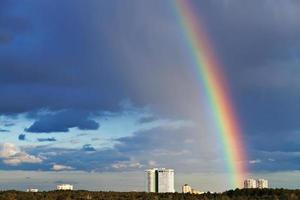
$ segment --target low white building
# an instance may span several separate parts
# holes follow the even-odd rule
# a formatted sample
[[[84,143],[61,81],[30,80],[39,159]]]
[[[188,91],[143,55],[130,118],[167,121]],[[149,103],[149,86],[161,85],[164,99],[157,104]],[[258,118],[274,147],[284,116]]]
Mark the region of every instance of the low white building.
[[[186,184],[182,186],[182,193],[198,194],[203,194],[204,192],[199,191],[193,188],[187,184]]]
[[[184,184],[182,187],[182,193],[191,193],[192,191],[191,185],[190,187],[188,184]]]
[[[25,191],[29,192],[38,192],[39,190],[35,188],[30,188]]]
[[[197,190],[192,188],[191,193],[192,194],[204,194],[204,192]]]
[[[73,185],[69,184],[60,184],[62,185],[57,185],[56,189],[59,190],[73,190]]]

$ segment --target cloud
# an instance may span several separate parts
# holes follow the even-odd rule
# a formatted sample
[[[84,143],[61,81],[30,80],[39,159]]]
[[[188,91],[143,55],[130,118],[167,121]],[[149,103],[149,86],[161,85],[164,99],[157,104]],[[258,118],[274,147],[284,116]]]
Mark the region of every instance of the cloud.
[[[18,140],[22,141],[26,140],[26,135],[25,134],[21,134],[18,136]]]
[[[268,132],[260,132],[254,133],[246,138],[249,142],[251,145],[248,146],[249,151],[253,150],[269,152],[275,152],[279,151],[284,152],[295,152],[300,151],[300,132],[297,130],[291,131],[287,131],[275,130],[271,132],[267,131]],[[269,138],[268,135],[270,136],[271,134],[272,139]]]
[[[126,170],[126,171],[130,169],[139,169],[144,167],[141,163],[133,161],[121,161],[116,163],[115,163],[111,165],[112,167],[113,168],[119,170]]]
[[[97,150],[90,144],[85,144],[84,146],[83,144],[82,150],[88,152],[92,152]]]
[[[27,132],[40,133],[62,132],[68,132],[70,128],[75,128],[75,127],[81,130],[96,130],[99,128],[99,124],[95,121],[91,119],[90,118],[90,113],[85,111],[69,110],[63,110],[65,111],[60,111],[55,113],[49,114],[47,114],[40,116],[38,120],[33,123],[30,127],[25,129]]]
[[[0,158],[2,158],[4,163],[8,165],[16,166],[21,164],[24,163],[42,163],[43,160],[41,158],[28,154],[25,152],[20,150],[18,147],[11,143],[2,143],[0,147]]]
[[[259,160],[261,160],[262,161],[258,164],[253,164],[249,165],[249,170],[256,172],[268,171],[271,172],[285,171],[292,170],[297,170],[300,163],[300,151],[291,152],[271,151],[253,151],[249,153],[252,157],[255,156],[259,155]]]
[[[162,166],[172,165],[176,163],[177,169],[187,168],[191,167],[179,157],[185,156],[186,160],[193,158],[196,159],[200,154],[188,143],[183,142],[192,135],[190,132],[186,132],[182,133],[183,129],[176,126],[161,127],[152,129],[147,131],[142,131],[134,133],[134,135],[117,139],[114,146],[103,148],[95,148],[90,144],[84,144],[81,149],[54,148],[50,146],[39,146],[26,148],[26,151],[33,155],[38,155],[43,158],[44,161],[37,168],[41,170],[54,170],[53,163],[58,165],[71,166],[76,170],[89,171],[109,172],[110,171],[134,171],[140,169],[144,169],[148,167],[153,167],[153,165]],[[26,169],[22,165],[17,169]],[[198,168],[199,166],[193,164],[193,167]],[[168,143],[164,142],[168,139]],[[56,167],[57,171],[60,167]]]
[[[13,123],[5,123],[4,126],[6,127],[10,127],[16,125]]]
[[[252,164],[256,164],[261,163],[261,160],[260,159],[256,159],[254,160],[250,160],[249,163]]]
[[[153,116],[149,116],[147,117],[143,117],[139,119],[138,123],[143,123],[141,124],[145,123],[149,123],[154,121],[158,119],[158,118]]]
[[[0,132],[4,133],[5,132],[11,132],[9,130],[5,129],[0,129]]]
[[[52,166],[52,170],[55,171],[64,171],[73,170],[74,168],[69,166],[63,165],[55,164]]]
[[[0,31],[0,45],[8,45],[13,42],[13,40],[17,37],[26,33],[31,28],[30,24],[28,20],[15,14],[6,11],[13,9],[12,3],[2,3],[0,6],[2,7],[0,16],[0,26],[2,27]]]
[[[37,140],[40,142],[53,142],[57,140],[53,137],[49,138],[38,138]]]
[[[91,171],[97,171],[102,172],[109,171],[113,171],[112,164],[123,161],[128,161],[129,157],[126,155],[124,155],[120,152],[118,152],[113,149],[103,149],[95,151],[85,151],[81,149],[54,148],[47,146],[41,146],[33,148],[29,148],[26,150],[32,154],[39,154],[45,158],[43,163],[37,168],[44,171],[54,170],[53,163],[59,166],[54,168],[59,170],[61,165],[66,166],[70,166],[77,170],[86,171],[90,172]],[[24,169],[21,165],[18,169]]]

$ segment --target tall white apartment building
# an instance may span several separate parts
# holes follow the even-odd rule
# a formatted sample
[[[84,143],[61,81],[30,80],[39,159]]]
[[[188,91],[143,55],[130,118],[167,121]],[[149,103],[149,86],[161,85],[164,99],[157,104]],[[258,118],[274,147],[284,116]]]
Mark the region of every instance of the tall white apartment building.
[[[263,189],[264,188],[268,188],[268,180],[262,179],[258,179],[257,182],[257,188]]]
[[[149,192],[167,193],[171,193],[175,192],[174,185],[174,171],[173,169],[159,168],[152,168],[154,169],[149,169],[145,171],[146,179],[146,191]]]
[[[56,189],[57,187],[57,190],[73,190],[73,185],[67,184],[60,184],[62,185],[57,185]]]
[[[149,192],[156,192],[156,169],[147,169],[149,170],[145,170],[145,181],[146,191]]]
[[[257,181],[254,179],[246,179],[244,182],[244,188],[257,188]]]
[[[174,185],[174,170],[172,169],[168,169],[162,168],[157,170],[158,176],[158,192],[161,193],[166,193],[171,192],[171,193],[175,192]]]
[[[260,188],[258,189],[268,188],[268,180],[262,179],[246,179],[244,182],[244,188]]]

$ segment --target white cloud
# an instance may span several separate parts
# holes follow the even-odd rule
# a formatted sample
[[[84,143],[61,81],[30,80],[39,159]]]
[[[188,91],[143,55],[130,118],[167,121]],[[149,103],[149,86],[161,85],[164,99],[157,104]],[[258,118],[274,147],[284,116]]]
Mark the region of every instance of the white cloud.
[[[151,168],[152,167],[158,166],[158,163],[154,160],[150,160],[149,162],[148,160],[148,164]]]
[[[55,164],[54,164],[52,168],[52,170],[57,171],[62,171],[73,170],[74,168],[70,166]]]
[[[40,163],[42,162],[42,158],[27,154],[25,151],[23,151],[18,147],[14,144],[10,143],[4,143],[0,145],[0,158],[2,158],[4,163],[10,165],[16,166],[23,163]]]
[[[139,169],[143,167],[143,165],[141,163],[132,161],[121,161],[119,162],[118,162],[114,164],[112,164],[112,168],[117,169]]]
[[[256,164],[261,163],[261,160],[260,159],[256,159],[254,160],[250,160],[249,163],[252,164]]]

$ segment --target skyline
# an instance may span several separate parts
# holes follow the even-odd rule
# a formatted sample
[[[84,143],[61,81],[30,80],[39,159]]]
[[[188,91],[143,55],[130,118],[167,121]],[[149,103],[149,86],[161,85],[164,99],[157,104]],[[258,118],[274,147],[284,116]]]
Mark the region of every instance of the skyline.
[[[13,175],[17,175],[18,179],[11,175],[7,177],[3,176],[4,172],[0,172],[2,176],[1,183],[6,183],[7,186],[0,188],[4,190],[12,189],[21,191],[25,191],[29,188],[35,188],[41,191],[51,191],[55,189],[57,185],[64,184],[69,184],[74,185],[75,190],[106,191],[117,191],[121,192],[126,191],[137,191],[141,192],[145,191],[145,171],[135,172],[119,172],[113,175],[109,173],[95,173],[97,172],[88,173],[80,171],[64,172],[35,172],[29,171],[27,176],[19,170]],[[175,192],[180,192],[184,184],[188,183],[192,185],[194,189],[201,190],[204,192],[223,192],[229,189],[234,189],[232,188],[224,188],[224,186],[220,180],[225,179],[227,175],[225,174],[219,174],[215,177],[212,177],[211,174],[204,173],[200,174],[181,174],[175,173]],[[289,173],[282,173],[277,178],[272,176],[272,174],[267,174],[262,174],[252,175],[243,181],[248,180],[259,180],[261,176],[271,178],[269,184],[269,188],[274,189],[279,189],[283,187],[283,185],[291,189],[297,189],[298,180],[300,176],[294,176],[290,178],[286,178]],[[201,177],[201,179],[194,179],[195,175]],[[211,190],[211,185],[214,185],[215,190]]]
[[[9,182],[0,179],[1,188],[22,188],[26,182],[34,184],[39,181],[46,188],[58,181],[70,180],[81,185],[74,174],[79,173],[84,183],[96,176],[110,181],[107,187],[112,188],[119,186],[118,178],[136,180],[137,185],[128,185],[127,189],[132,190],[141,184],[139,173],[145,169],[155,167],[173,167],[179,175],[175,183],[177,192],[183,183],[188,183],[201,190],[219,191],[232,188],[229,177],[239,176],[239,170],[229,170],[230,161],[235,168],[240,162],[248,168],[242,178],[259,177],[268,179],[275,187],[300,188],[296,178],[300,176],[300,134],[299,130],[300,74],[299,62],[300,58],[300,3],[290,0],[275,3],[266,0],[262,1],[241,2],[237,0],[187,1],[194,13],[176,13],[174,2],[157,0],[142,2],[137,0],[121,1],[82,1],[78,0],[22,2],[3,0],[0,4],[0,134],[0,176]],[[195,42],[204,42],[194,35],[187,37],[184,33],[193,32],[191,28],[183,28],[180,19],[199,27],[209,38],[221,75],[228,83],[226,94],[237,116],[232,118],[242,129],[235,134],[227,130],[221,132],[211,115],[217,113],[223,123],[228,115],[220,112],[223,98],[213,103],[212,98],[217,96],[214,87],[204,86],[205,80],[215,77],[197,68],[201,60],[195,65],[195,56],[201,56],[210,61],[206,53],[192,54],[187,44],[188,40],[199,49]],[[229,139],[228,134],[241,136],[242,140]],[[105,186],[95,182],[90,187]],[[216,112],[208,105],[216,105]],[[126,185],[120,188],[126,192]]]

